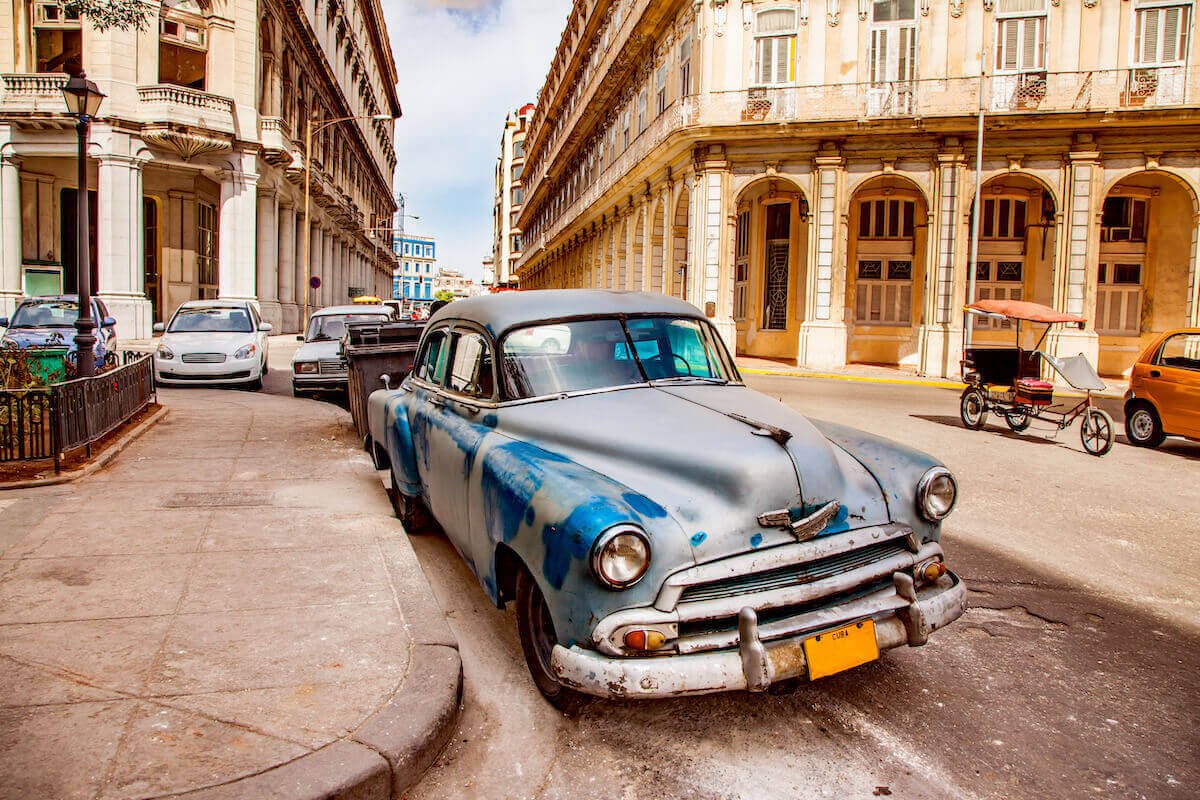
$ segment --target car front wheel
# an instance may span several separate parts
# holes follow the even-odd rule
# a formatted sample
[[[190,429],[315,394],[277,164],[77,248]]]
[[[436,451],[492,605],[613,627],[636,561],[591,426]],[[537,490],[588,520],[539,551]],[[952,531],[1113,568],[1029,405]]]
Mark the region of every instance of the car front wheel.
[[[537,583],[527,571],[521,569],[516,582],[516,611],[518,631],[524,657],[533,681],[543,696],[554,706],[568,715],[576,714],[587,702],[587,696],[561,684],[553,673],[551,665],[552,652],[558,641],[548,607]]]
[[[1132,445],[1153,448],[1159,446],[1165,438],[1165,433],[1162,426],[1161,421],[1153,407],[1144,403],[1138,403],[1127,410],[1125,418],[1125,429],[1127,438]]]

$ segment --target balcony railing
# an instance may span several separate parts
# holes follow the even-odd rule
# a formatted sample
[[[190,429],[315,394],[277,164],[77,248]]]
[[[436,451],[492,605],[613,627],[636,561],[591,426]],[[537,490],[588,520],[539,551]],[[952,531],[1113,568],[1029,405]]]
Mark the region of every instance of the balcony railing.
[[[27,74],[8,74],[0,75],[0,108],[7,112],[66,113],[66,107],[61,90],[68,79],[68,75],[61,73],[29,73]]]
[[[155,121],[178,123],[230,133],[234,132],[233,101],[229,98],[185,87],[173,85],[155,85],[138,87],[138,97],[144,114],[150,114]]]
[[[280,166],[288,167],[302,160],[303,156],[303,151],[291,138],[287,125],[281,117],[260,117],[260,136],[264,151],[264,158],[270,163]]]
[[[556,219],[525,241],[522,258],[534,255],[617,183],[645,156],[672,133],[694,127],[761,123],[867,121],[932,117],[974,116],[979,110],[981,81],[978,76],[879,83],[836,84],[790,87],[767,87],[708,93],[687,97],[669,107],[582,191]],[[1133,112],[1194,106],[1200,94],[1200,69],[1193,67],[1152,67],[1133,69],[990,76],[983,81],[988,115],[1017,115],[1094,112]]]

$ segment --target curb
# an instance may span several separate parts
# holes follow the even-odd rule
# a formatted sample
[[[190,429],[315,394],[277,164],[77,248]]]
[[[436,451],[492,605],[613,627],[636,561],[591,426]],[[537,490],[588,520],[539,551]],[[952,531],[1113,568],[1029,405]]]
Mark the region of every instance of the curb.
[[[226,784],[175,795],[190,800],[384,800],[399,798],[421,778],[451,737],[461,709],[463,674],[457,642],[408,541],[395,538],[378,541],[391,583],[411,590],[394,593],[411,636],[408,672],[395,694],[348,736],[287,763]]]
[[[834,373],[808,372],[739,367],[739,371],[744,374],[794,378],[807,378],[890,385],[902,385],[928,387],[960,391],[966,388],[967,384],[957,381],[938,379],[878,377],[859,375],[850,375]],[[1122,399],[1123,392],[1094,392],[1092,397],[1099,398]],[[1085,393],[1069,390],[1056,390],[1054,394],[1067,397],[1084,397]]]
[[[151,427],[167,415],[169,411],[168,407],[162,406],[159,410],[128,432],[107,448],[93,461],[81,469],[57,474],[52,477],[33,479],[4,483],[0,483],[0,491],[56,485],[73,482],[92,474],[106,466],[127,447],[143,435]]]

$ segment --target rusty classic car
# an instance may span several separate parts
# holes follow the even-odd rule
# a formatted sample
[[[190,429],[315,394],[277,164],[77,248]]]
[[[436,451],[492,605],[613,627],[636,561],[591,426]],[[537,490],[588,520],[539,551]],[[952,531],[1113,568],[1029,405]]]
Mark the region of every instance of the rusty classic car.
[[[950,472],[932,457],[862,431],[812,420],[745,385],[713,324],[693,305],[662,295],[592,290],[551,290],[487,296],[454,302],[433,316],[422,338],[414,370],[396,386],[370,395],[367,446],[378,468],[390,471],[392,505],[410,533],[441,527],[497,605],[514,602],[522,648],[535,684],[553,704],[571,709],[588,696],[635,698],[764,689],[778,680],[827,676],[873,660],[890,647],[916,646],[963,613],[966,589],[944,563],[939,526],[955,505],[957,486]],[[535,329],[552,328],[555,348],[541,346],[550,337]]]

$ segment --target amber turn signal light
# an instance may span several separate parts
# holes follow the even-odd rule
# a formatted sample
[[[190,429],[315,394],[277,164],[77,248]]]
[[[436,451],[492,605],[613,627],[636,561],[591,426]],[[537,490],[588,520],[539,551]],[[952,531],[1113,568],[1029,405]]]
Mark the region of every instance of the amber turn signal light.
[[[945,574],[947,570],[943,562],[939,561],[931,561],[924,565],[920,568],[919,577],[926,582],[933,582],[937,580]]]
[[[623,639],[625,646],[632,650],[645,651],[653,651],[661,649],[664,645],[666,640],[664,635],[660,631],[649,629],[634,629],[625,633]]]

